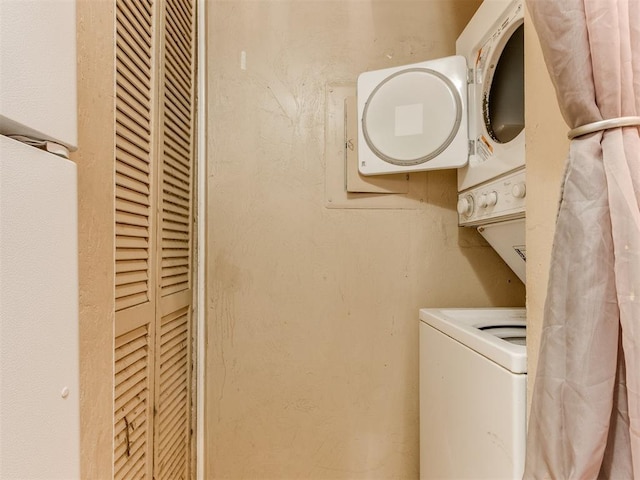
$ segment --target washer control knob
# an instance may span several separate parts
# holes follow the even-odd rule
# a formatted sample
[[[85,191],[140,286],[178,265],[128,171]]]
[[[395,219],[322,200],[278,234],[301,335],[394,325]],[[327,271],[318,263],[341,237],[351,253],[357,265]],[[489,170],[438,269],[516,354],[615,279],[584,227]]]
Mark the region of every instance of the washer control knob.
[[[480,197],[479,201],[479,205],[482,209],[483,208],[494,206],[496,205],[498,198],[497,192],[493,191],[492,192],[483,194]]]
[[[524,198],[526,195],[526,187],[524,182],[518,182],[512,186],[511,192],[514,197],[517,198]]]
[[[472,195],[465,195],[464,197],[460,197],[457,204],[457,212],[462,216],[469,217],[473,213],[474,207],[474,201]]]

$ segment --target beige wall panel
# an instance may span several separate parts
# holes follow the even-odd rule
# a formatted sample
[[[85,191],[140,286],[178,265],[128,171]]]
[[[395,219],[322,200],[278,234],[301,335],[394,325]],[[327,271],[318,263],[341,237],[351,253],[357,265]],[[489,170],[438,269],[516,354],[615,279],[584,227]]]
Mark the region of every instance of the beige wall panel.
[[[529,402],[534,382],[547,287],[550,257],[563,172],[569,144],[566,135],[568,129],[560,113],[554,89],[548,74],[534,27],[527,15],[525,33],[525,86],[527,189],[527,320],[528,378]]]
[[[114,133],[113,129],[114,107],[113,91],[114,79],[114,1],[79,0],[77,4],[78,24],[78,61],[79,149],[71,157],[78,165],[79,227],[80,341],[81,431],[81,475],[83,479],[112,479],[113,399],[114,248],[114,179]]]
[[[314,478],[319,479],[418,478],[418,308],[424,307],[524,305],[524,287],[474,230],[457,228],[455,171],[443,171],[415,177],[426,184],[426,201],[417,200],[415,210],[325,209],[325,161],[324,154],[326,85],[354,83],[359,72],[454,54],[454,42],[480,1],[382,1],[237,1],[208,2],[208,168],[207,267],[206,478]]]

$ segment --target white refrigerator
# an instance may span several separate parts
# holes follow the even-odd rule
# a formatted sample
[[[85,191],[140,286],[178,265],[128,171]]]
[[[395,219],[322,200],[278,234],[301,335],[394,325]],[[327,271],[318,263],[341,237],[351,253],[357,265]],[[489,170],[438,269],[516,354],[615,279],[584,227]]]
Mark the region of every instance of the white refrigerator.
[[[77,147],[76,61],[76,0],[0,0],[0,479],[80,479],[78,293],[77,197],[77,166],[63,156]]]

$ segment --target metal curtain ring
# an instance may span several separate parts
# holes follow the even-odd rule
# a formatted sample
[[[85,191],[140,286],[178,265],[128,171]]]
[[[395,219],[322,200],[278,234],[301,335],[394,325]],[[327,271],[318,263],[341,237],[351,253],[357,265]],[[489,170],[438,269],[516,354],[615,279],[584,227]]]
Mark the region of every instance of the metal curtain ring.
[[[567,135],[569,139],[573,139],[577,137],[604,130],[615,128],[631,126],[640,126],[640,116],[625,116],[627,117],[622,117],[598,121],[580,126],[569,131]]]

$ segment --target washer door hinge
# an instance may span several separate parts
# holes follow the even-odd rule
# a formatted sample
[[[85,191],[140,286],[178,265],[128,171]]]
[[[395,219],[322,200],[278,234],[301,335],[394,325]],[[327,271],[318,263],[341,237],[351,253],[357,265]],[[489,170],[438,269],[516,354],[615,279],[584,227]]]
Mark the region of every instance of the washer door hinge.
[[[468,143],[468,155],[471,156],[475,154],[476,148],[476,140],[469,140]]]

